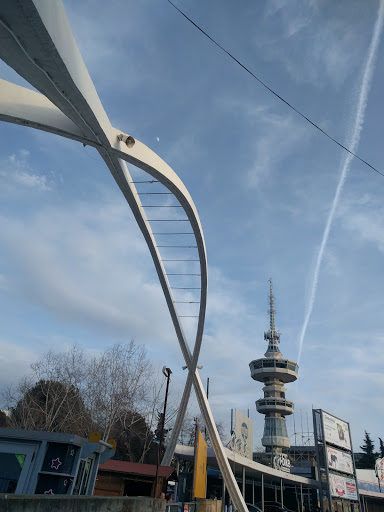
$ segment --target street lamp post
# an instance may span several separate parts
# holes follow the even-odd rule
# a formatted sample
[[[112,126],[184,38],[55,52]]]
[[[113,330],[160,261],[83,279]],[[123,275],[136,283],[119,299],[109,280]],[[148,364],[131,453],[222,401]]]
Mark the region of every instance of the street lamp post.
[[[166,390],[164,404],[162,420],[161,427],[161,431],[159,444],[158,455],[156,470],[156,475],[154,484],[153,497],[156,497],[156,495],[158,484],[158,473],[160,464],[162,448],[163,444],[164,430],[166,410],[167,404],[168,392],[169,388],[170,376],[172,373],[171,369],[165,366],[164,365],[162,372],[167,379]]]
[[[169,367],[164,366],[162,370],[163,373],[167,379],[165,398],[164,405],[162,421],[161,429],[161,433],[159,446],[158,457],[158,465],[160,464],[161,454],[163,442],[164,431],[165,417],[167,404],[168,392],[169,388],[170,376],[172,372]]]

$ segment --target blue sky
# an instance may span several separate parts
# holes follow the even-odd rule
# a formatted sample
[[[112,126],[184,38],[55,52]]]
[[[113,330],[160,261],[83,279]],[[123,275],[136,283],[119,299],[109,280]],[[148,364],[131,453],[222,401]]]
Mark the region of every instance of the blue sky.
[[[297,360],[299,339],[308,303],[316,258],[339,178],[345,153],[259,85],[192,26],[165,0],[127,2],[63,1],[79,48],[112,124],[139,139],[159,154],[181,177],[197,206],[206,239],[209,269],[209,289],[206,328],[200,360],[203,380],[210,377],[210,402],[216,419],[229,423],[230,408],[250,409],[256,446],[260,445],[264,417],[256,413],[254,402],[262,396],[261,385],[251,380],[248,364],[267,350],[262,334],[268,327],[268,278],[273,277],[282,355]],[[101,350],[116,341],[134,339],[146,346],[155,366],[169,365],[174,372],[172,390],[175,397],[184,382],[183,363],[163,295],[146,245],[130,211],[101,158],[94,150],[49,134],[1,123],[0,128],[0,352],[0,386],[16,380],[50,347],[61,351],[75,343],[90,351]],[[356,451],[366,429],[375,441],[384,435],[382,404],[384,345],[382,284],[384,241],[384,179],[353,159],[336,213],[321,267],[314,306],[304,340],[298,382],[287,387],[287,398],[296,401],[296,430],[304,429],[312,407],[322,408],[350,422]],[[362,75],[380,2],[279,0],[233,2],[218,0],[178,0],[176,4],[276,91],[343,143],[349,140],[358,102]],[[382,140],[384,47],[378,45],[358,153],[383,171],[384,151]],[[0,77],[21,84],[25,82],[2,62]]]

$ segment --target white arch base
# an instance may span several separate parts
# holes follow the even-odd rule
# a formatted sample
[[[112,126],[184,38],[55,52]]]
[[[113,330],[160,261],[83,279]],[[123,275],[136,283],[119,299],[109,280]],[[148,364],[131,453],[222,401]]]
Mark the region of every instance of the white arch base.
[[[0,5],[0,57],[42,94],[37,93],[31,90],[0,80],[0,120],[27,126],[69,138],[94,147],[98,150],[127,201],[144,236],[151,254],[164,294],[188,371],[188,376],[176,423],[162,463],[169,463],[172,457],[193,384],[215,454],[227,488],[236,509],[240,512],[246,512],[247,508],[233,474],[221,443],[203,386],[196,368],[200,351],[204,327],[207,293],[207,262],[203,233],[197,211],[188,191],[176,173],[156,154],[138,140],[129,149],[120,138],[121,131],[112,127],[83,61],[72,34],[62,3],[58,0],[4,0]],[[201,288],[199,316],[193,355],[190,351],[175,307],[173,296],[153,233],[126,165],[126,161],[151,175],[169,189],[178,200],[188,218],[195,237],[200,262]]]

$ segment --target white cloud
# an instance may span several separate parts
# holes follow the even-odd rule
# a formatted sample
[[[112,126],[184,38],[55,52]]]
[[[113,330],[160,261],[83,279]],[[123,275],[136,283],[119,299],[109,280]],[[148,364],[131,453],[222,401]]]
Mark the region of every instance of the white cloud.
[[[251,188],[258,188],[263,181],[271,179],[275,170],[281,162],[296,151],[299,146],[303,147],[308,138],[309,133],[306,126],[302,123],[300,124],[293,120],[291,116],[287,117],[278,116],[270,113],[259,118],[259,127],[255,134],[255,138],[251,150],[253,157],[253,162],[247,172],[247,185]]]
[[[164,340],[169,340],[171,327],[165,303],[146,245],[134,223],[127,218],[128,208],[123,205],[103,204],[97,207],[93,204],[78,203],[64,209],[50,207],[42,208],[39,213],[21,221],[4,216],[0,217],[0,243],[9,266],[14,270],[4,276],[12,287],[12,292],[20,298],[38,306],[63,321],[85,327],[90,331],[104,332],[116,336],[133,337],[139,334],[141,338],[151,337],[155,338],[160,330]]]
[[[362,242],[368,242],[377,248],[380,252],[384,252],[384,228],[382,220],[384,215],[384,207],[377,207],[371,208],[368,203],[367,207],[357,210],[352,207],[346,209],[342,217],[342,224],[347,230],[351,232]]]
[[[367,13],[362,10],[358,2],[340,2],[336,9],[332,8],[332,15],[327,15],[327,6],[323,4],[322,9],[317,2],[303,2],[299,0],[288,2],[278,0],[267,4],[266,13],[269,23],[273,22],[279,29],[273,37],[269,32],[256,32],[255,45],[263,52],[263,56],[269,60],[281,63],[295,82],[302,83],[307,82],[319,87],[331,84],[334,88],[340,87],[359,64],[359,53],[364,49],[365,41],[359,28],[366,20]],[[296,55],[300,55],[299,61]]]
[[[24,171],[16,171],[13,176],[14,183],[30,188],[35,188],[42,191],[46,191],[50,190],[50,186],[47,185],[47,180],[45,176],[39,176],[35,174],[30,174]]]
[[[29,372],[29,367],[32,362],[36,361],[37,351],[15,340],[11,342],[10,340],[0,339],[0,388],[16,383],[18,379]]]
[[[20,186],[22,193],[24,189],[34,190],[38,192],[46,192],[52,190],[52,184],[44,174],[38,174],[33,170],[29,161],[30,157],[30,152],[25,149],[20,149],[17,154],[11,154],[7,159],[0,162],[0,188],[3,192],[4,195],[14,194],[20,192]]]
[[[178,138],[168,145],[165,154],[165,159],[169,164],[169,165],[180,173],[177,168],[185,167],[187,163],[191,161],[191,158],[196,159],[201,155],[202,151],[200,146],[196,141],[196,136],[188,130],[181,134]]]
[[[246,99],[230,97],[219,97],[216,102],[220,109],[237,117],[241,117],[246,123],[245,133],[240,142],[245,145],[245,161],[250,162],[245,170],[245,184],[247,188],[255,189],[267,182],[271,182],[275,177],[274,172],[282,162],[287,160],[290,155],[297,153],[298,148],[303,149],[313,133],[306,124],[290,113],[284,115],[277,113],[276,104],[260,103],[255,102],[252,98]],[[296,206],[292,204],[286,207],[294,214]]]

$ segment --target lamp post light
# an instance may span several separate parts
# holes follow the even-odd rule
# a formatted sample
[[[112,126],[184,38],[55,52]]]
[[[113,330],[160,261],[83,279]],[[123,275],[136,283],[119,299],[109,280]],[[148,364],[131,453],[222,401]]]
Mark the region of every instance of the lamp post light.
[[[171,369],[165,366],[164,366],[162,370],[162,372],[167,379],[165,398],[164,405],[162,421],[159,447],[158,456],[158,465],[160,464],[161,454],[163,442],[164,431],[165,417],[167,404],[168,392],[169,388],[170,376],[172,373]]]

